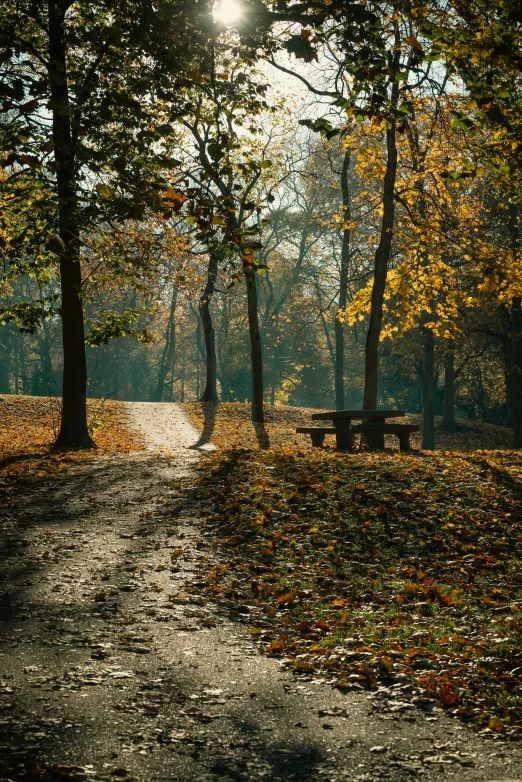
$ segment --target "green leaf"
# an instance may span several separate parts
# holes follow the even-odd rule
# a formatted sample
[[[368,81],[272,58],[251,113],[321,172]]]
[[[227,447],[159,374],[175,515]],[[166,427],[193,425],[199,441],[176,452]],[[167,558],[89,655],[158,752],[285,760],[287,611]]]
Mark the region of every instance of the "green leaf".
[[[114,193],[113,189],[107,185],[103,183],[99,183],[95,185],[95,189],[102,197],[107,199],[112,197]]]
[[[314,132],[318,132],[322,136],[329,140],[340,133],[340,128],[334,128],[329,121],[323,118],[320,118],[315,120],[311,120],[307,119],[303,120],[299,120],[299,124],[309,128]]]
[[[96,347],[107,343],[113,339],[120,337],[135,337],[141,342],[150,342],[154,341],[152,336],[147,329],[140,328],[134,325],[139,318],[146,310],[142,308],[130,310],[122,314],[111,312],[101,312],[100,315],[106,319],[93,324],[87,332],[85,340],[88,345],[92,347]]]

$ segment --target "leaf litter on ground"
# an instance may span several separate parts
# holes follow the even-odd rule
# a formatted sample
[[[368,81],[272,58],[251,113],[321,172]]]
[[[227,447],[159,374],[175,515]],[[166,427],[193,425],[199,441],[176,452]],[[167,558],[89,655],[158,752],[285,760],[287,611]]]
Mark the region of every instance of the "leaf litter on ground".
[[[98,447],[93,450],[66,450],[52,446],[58,432],[61,400],[55,398],[15,395],[0,395],[0,419],[2,423],[0,430],[0,507],[6,504],[9,495],[12,491],[29,483],[53,477],[68,466],[104,455],[133,452],[141,447],[135,435],[129,432],[125,410],[122,402],[103,399],[88,399],[88,420],[89,430]]]
[[[249,406],[231,403],[217,407],[201,404],[185,405],[196,424],[213,430],[213,440],[221,449],[204,458],[199,477],[201,495],[207,497],[208,517],[202,524],[222,556],[222,564],[209,566],[196,587],[240,617],[249,617],[250,633],[265,653],[277,656],[305,677],[323,675],[342,688],[363,688],[383,692],[390,699],[389,713],[402,713],[414,704],[434,714],[439,707],[490,734],[522,736],[522,610],[521,543],[522,454],[514,450],[485,450],[509,442],[510,431],[475,423],[468,431],[451,436],[461,450],[401,453],[397,451],[340,453],[330,449],[310,449],[303,438],[295,435],[295,426],[310,421],[310,409],[270,407],[265,431],[273,448],[259,450],[259,433],[249,421]],[[483,448],[477,448],[482,430]]]

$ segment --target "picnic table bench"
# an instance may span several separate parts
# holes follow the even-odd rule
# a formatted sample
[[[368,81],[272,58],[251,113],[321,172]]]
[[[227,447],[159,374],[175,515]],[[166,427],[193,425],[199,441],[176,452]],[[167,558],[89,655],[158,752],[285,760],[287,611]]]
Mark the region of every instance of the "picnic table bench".
[[[296,432],[310,434],[313,447],[322,447],[326,434],[335,434],[337,450],[350,450],[354,447],[356,435],[361,434],[370,449],[384,449],[384,434],[392,434],[398,437],[401,451],[408,451],[410,447],[410,433],[419,431],[420,427],[416,425],[396,423],[386,423],[386,419],[400,418],[405,415],[404,411],[386,410],[341,410],[312,414],[312,420],[328,420],[333,422],[334,427],[298,427]],[[361,420],[362,424],[352,425],[352,420]]]
[[[336,430],[335,427],[298,427],[296,430],[297,433],[309,434],[311,437],[313,447],[322,447],[324,443],[325,436],[328,434],[336,434]]]
[[[380,445],[380,441],[376,443],[374,447],[379,448],[383,448],[384,444],[383,440],[386,433],[398,436],[400,450],[406,452],[410,450],[410,433],[417,432],[421,429],[418,425],[404,424],[367,422],[352,427],[352,432],[357,433],[364,434],[368,442],[368,435],[382,438],[382,445]]]

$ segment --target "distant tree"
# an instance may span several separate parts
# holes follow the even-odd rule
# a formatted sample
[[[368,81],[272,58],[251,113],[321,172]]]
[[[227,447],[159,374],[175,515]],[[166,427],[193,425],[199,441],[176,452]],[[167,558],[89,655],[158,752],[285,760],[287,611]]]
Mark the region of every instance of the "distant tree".
[[[210,308],[210,303],[215,292],[219,269],[227,269],[232,285],[244,279],[247,292],[247,316],[250,339],[252,380],[252,421],[261,423],[264,419],[262,346],[259,320],[257,272],[265,267],[257,252],[261,251],[262,212],[277,177],[274,160],[277,156],[276,131],[268,126],[269,106],[265,97],[267,85],[260,81],[247,62],[231,58],[227,45],[215,45],[216,56],[209,78],[190,93],[191,110],[183,120],[183,124],[191,138],[191,146],[180,174],[190,182],[183,209],[189,224],[197,227],[196,239],[207,249],[209,258],[205,288],[199,302],[207,360],[207,378],[203,398],[209,402],[217,399],[217,366],[215,340]],[[267,118],[266,129],[259,125],[259,115]]]

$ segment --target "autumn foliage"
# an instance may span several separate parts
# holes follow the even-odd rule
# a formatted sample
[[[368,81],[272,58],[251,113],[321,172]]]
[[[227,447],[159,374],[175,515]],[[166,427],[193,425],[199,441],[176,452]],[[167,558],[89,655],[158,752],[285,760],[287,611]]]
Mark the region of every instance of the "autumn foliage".
[[[4,504],[11,492],[32,482],[53,477],[69,466],[104,455],[133,452],[140,446],[126,428],[126,416],[123,403],[101,399],[88,400],[89,426],[90,432],[98,447],[92,451],[80,451],[56,449],[52,446],[58,431],[60,408],[60,400],[51,398],[9,395],[0,395],[0,418],[2,425],[0,432],[0,505]]]
[[[207,594],[237,615],[249,616],[250,630],[265,652],[283,657],[285,664],[305,675],[325,675],[344,688],[386,688],[390,698],[400,698],[431,712],[441,707],[481,729],[516,736],[522,725],[521,673],[522,611],[519,570],[522,529],[520,507],[522,460],[516,451],[498,450],[425,452],[343,453],[294,445],[293,425],[311,411],[291,410],[284,425],[285,408],[275,409],[268,427],[274,448],[265,452],[253,447],[256,437],[240,406],[228,405],[218,410],[215,422],[216,438],[224,447],[205,460],[199,481],[208,499],[209,520],[202,525],[213,533],[224,564],[208,571],[202,580]]]

